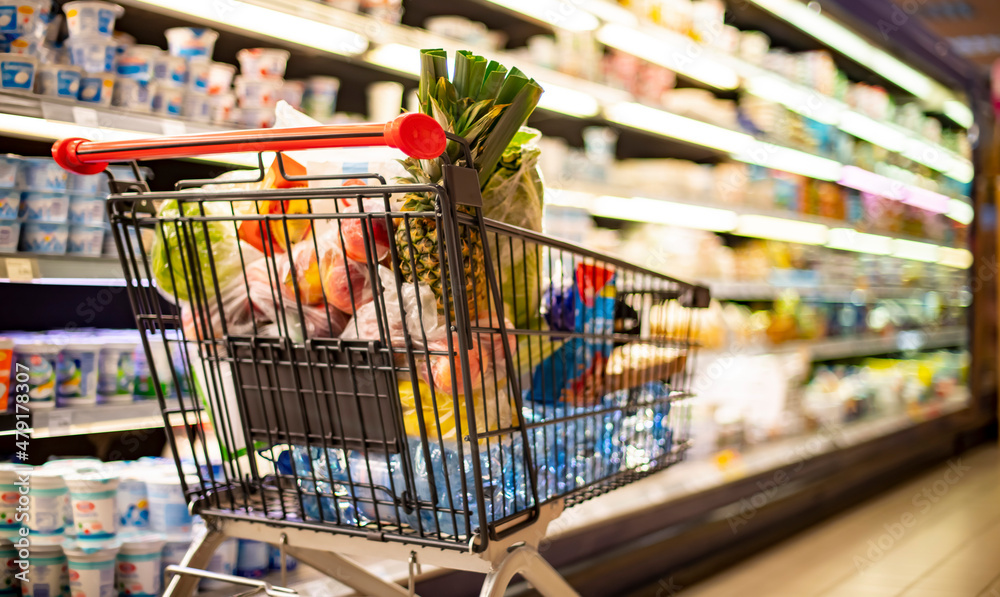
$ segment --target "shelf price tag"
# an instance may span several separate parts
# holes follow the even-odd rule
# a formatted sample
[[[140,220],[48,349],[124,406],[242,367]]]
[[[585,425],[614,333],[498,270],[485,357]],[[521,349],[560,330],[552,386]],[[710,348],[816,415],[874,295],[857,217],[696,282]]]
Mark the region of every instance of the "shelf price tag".
[[[72,415],[68,412],[61,412],[57,409],[50,411],[48,418],[48,428],[49,436],[53,437],[63,435],[69,433],[72,425]]]
[[[35,279],[34,272],[34,260],[23,258],[7,258],[5,261],[8,279],[12,282],[31,282]]]
[[[79,125],[94,128],[99,128],[99,119],[98,112],[94,109],[76,106],[72,108],[74,122]]]
[[[170,119],[163,119],[162,124],[163,134],[167,136],[174,136],[187,134],[186,127],[184,122]]]

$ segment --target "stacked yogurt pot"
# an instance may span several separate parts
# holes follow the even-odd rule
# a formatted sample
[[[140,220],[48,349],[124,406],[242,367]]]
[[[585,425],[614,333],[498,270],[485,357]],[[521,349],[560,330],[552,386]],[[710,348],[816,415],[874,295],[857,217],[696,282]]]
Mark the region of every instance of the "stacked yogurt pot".
[[[213,96],[224,96],[229,90],[235,66],[211,61],[218,33],[210,29],[190,27],[176,27],[165,31],[169,52],[156,57],[153,68],[153,79],[155,83],[152,105],[154,113],[182,117],[199,122],[225,122],[229,116],[228,110],[216,113],[214,109]]]
[[[63,5],[69,33],[65,45],[68,49],[72,65],[83,70],[79,84],[77,97],[81,102],[107,106],[111,105],[116,79],[115,69],[118,51],[118,41],[113,37],[115,21],[124,14],[124,9],[118,4],[96,0],[76,0]]]
[[[0,0],[0,79],[0,88],[32,92],[43,50],[45,37],[51,20],[51,0]]]
[[[283,89],[286,83],[284,77],[288,59],[290,55],[288,51],[274,48],[253,48],[240,50],[237,55],[240,65],[240,75],[235,78],[234,85],[239,107],[238,122],[248,128],[268,128],[274,124],[276,103],[284,96]],[[295,100],[296,91],[305,91],[301,84],[294,84],[287,93]],[[301,105],[302,93],[297,93],[297,103]]]

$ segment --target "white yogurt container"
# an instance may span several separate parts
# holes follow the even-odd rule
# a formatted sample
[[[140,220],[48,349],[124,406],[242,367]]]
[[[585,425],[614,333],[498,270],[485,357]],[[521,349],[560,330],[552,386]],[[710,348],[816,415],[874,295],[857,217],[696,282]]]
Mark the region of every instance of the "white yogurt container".
[[[196,57],[188,61],[188,70],[187,85],[189,90],[195,92],[204,94],[208,93],[210,74],[214,63],[206,57]]]
[[[114,91],[116,76],[109,73],[87,73],[81,78],[78,98],[81,102],[105,106],[110,106]]]
[[[126,79],[119,77],[116,81],[112,97],[112,105],[123,108],[139,112],[147,113],[152,110],[152,106],[154,87],[155,83],[149,83],[132,79]]]
[[[44,471],[51,471],[60,474],[65,478],[66,475],[84,471],[97,471],[104,465],[101,461],[91,458],[76,458],[72,459],[63,459],[46,462],[40,469]],[[72,507],[68,491],[63,499],[64,523],[64,534],[68,537],[75,537],[75,531]]]
[[[1,5],[0,18],[0,34],[5,35],[29,34],[37,32],[37,26],[45,11],[43,2],[39,0],[10,0]]]
[[[117,474],[107,471],[100,470],[74,473],[65,477],[70,494],[76,536],[81,545],[97,544],[103,547],[115,537],[117,522],[115,507],[115,496],[119,481]]]
[[[50,158],[20,158],[20,167],[18,172],[19,184],[24,190],[55,192],[66,192],[68,173]]]
[[[36,90],[43,95],[73,99],[78,97],[80,80],[82,76],[83,70],[77,66],[57,64],[41,64],[36,71]]]
[[[185,118],[198,122],[207,122],[210,120],[211,110],[210,96],[204,93],[190,91],[185,94],[183,99],[182,114]]]
[[[170,55],[187,58],[204,57],[211,58],[218,36],[218,32],[207,28],[185,27],[177,27],[168,29],[164,32],[167,39]]]
[[[302,111],[314,118],[323,122],[330,119],[335,111],[340,82],[338,78],[326,76],[312,76],[306,82],[306,86],[302,101]]]
[[[170,539],[185,537],[190,537],[193,523],[183,492],[180,479],[172,467],[163,467],[151,470],[145,477],[149,503],[149,526],[152,531],[163,534]]]
[[[120,52],[116,65],[116,72],[120,78],[148,82],[153,78],[154,66],[157,58],[164,53],[159,47],[150,45],[132,45]]]
[[[106,206],[105,202],[102,198],[92,195],[71,195],[68,208],[68,220],[70,224],[97,225],[103,225],[106,214]]]
[[[0,53],[0,88],[12,90],[17,90],[31,92],[34,88],[35,74],[38,64],[36,57],[25,54],[6,53]]]
[[[132,402],[133,398],[132,392],[136,375],[134,354],[138,342],[113,342],[102,345],[99,358],[98,393],[102,401],[110,403],[125,403]]]
[[[157,84],[153,94],[151,108],[153,113],[174,116],[180,116],[183,110],[184,94],[184,88],[173,87]]]
[[[287,64],[290,54],[287,50],[272,48],[248,48],[241,50],[237,53],[241,73],[246,79],[265,78],[282,78],[285,73]]]
[[[305,90],[305,84],[303,81],[291,80],[285,80],[278,92],[278,98],[284,101],[297,110],[301,109],[303,99]]]
[[[99,345],[81,343],[64,345],[59,355],[57,371],[57,404],[61,406],[85,406],[96,405],[97,401],[98,359]],[[98,243],[98,255],[100,242]]]
[[[18,247],[20,251],[28,253],[55,255],[61,255],[66,253],[70,225],[63,223],[29,222],[22,223]]]
[[[269,544],[258,541],[239,539],[239,545],[236,572],[237,575],[249,578],[262,578],[269,570],[270,555]]]
[[[117,546],[106,547],[94,550],[81,548],[79,543],[64,547],[68,565],[71,594],[75,597],[112,597],[116,596],[115,587],[115,569],[116,557],[119,550]]]
[[[0,540],[0,595],[11,596],[18,595],[15,575],[20,571],[16,566],[15,561],[18,557],[18,553],[14,546],[11,542],[4,540]]]
[[[19,209],[19,217],[27,221],[62,223],[67,221],[69,209],[69,198],[65,193],[34,191],[27,191],[22,194]]]
[[[31,490],[29,498],[29,517],[27,525],[32,534],[64,536],[65,505],[68,493],[68,488],[61,474],[57,471],[40,467],[34,470],[31,477]]]
[[[0,219],[7,220],[12,220],[17,218],[19,214],[19,208],[21,196],[21,190],[17,188],[0,188]]]
[[[89,73],[113,73],[117,54],[117,42],[110,37],[95,35],[86,35],[88,36],[70,37],[66,42],[70,55],[71,63]]]
[[[17,249],[21,226],[21,223],[15,220],[0,220],[0,252],[15,252]]]
[[[227,92],[210,96],[210,118],[211,122],[218,124],[228,123],[234,120],[236,105],[236,99],[235,94]]]
[[[2,463],[0,467],[0,539],[12,537],[18,535],[18,529],[23,525],[16,519],[17,509],[22,495],[20,483],[32,472],[33,467],[27,465]]]
[[[155,58],[153,65],[153,79],[160,86],[183,87],[187,85],[188,62],[184,57],[162,54]]]
[[[69,33],[71,37],[88,36],[96,35],[110,38],[113,33],[116,19],[122,16],[124,9],[120,5],[96,0],[81,0],[66,3],[62,8],[66,16]]]
[[[236,120],[239,124],[248,129],[269,128],[273,126],[275,121],[275,113],[273,108],[240,108],[236,113]]]
[[[70,225],[67,247],[67,253],[88,256],[101,256],[105,231],[104,225]],[[96,390],[94,396],[95,396],[93,404],[96,404]]]
[[[39,408],[51,408],[55,407],[56,385],[56,371],[59,351],[59,347],[51,344],[15,341],[13,358],[16,371],[18,365],[28,368],[28,387],[29,405],[32,409]]]
[[[43,545],[33,542],[29,550],[29,560],[31,571],[28,577],[29,583],[21,582],[22,597],[53,597],[69,594],[69,581],[68,562],[61,545]]]
[[[165,541],[161,536],[149,532],[122,539],[122,544],[117,556],[116,585],[119,595],[127,595],[131,597],[156,597],[160,592],[162,584],[162,557]]]
[[[22,160],[21,157],[12,154],[0,155],[0,188],[11,188],[17,186],[19,179],[18,174]]]
[[[235,78],[234,87],[241,108],[268,108],[272,110],[277,102],[280,91],[284,83],[284,79],[276,78],[249,78],[241,74]]]
[[[236,67],[230,64],[217,62],[211,62],[208,77],[208,85],[207,92],[212,95],[216,95],[229,92],[231,87],[233,78],[235,74]]]
[[[83,175],[70,173],[67,180],[67,191],[74,194],[89,195],[92,197],[108,192],[107,178],[103,173],[91,175]]]
[[[121,474],[116,500],[116,515],[118,519],[118,526],[120,533],[125,534],[149,529],[149,516],[148,493],[144,476],[141,471],[125,469]]]

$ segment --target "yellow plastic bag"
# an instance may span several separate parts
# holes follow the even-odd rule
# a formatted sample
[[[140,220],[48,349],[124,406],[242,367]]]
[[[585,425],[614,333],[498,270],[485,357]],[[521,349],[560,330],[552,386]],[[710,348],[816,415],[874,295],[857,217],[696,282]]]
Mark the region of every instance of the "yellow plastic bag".
[[[473,394],[474,414],[477,432],[481,433],[514,427],[518,424],[518,419],[505,387],[501,381],[501,387],[479,388]],[[457,439],[455,415],[456,411],[454,397],[436,389],[432,397],[431,388],[422,381],[418,381],[418,393],[427,435],[434,442],[438,437],[438,423],[442,439],[454,441]],[[401,381],[397,384],[402,407],[404,428],[408,436],[420,437],[420,429],[416,399],[411,381]],[[465,398],[459,397],[457,413],[461,420],[463,436],[467,435],[469,425]]]

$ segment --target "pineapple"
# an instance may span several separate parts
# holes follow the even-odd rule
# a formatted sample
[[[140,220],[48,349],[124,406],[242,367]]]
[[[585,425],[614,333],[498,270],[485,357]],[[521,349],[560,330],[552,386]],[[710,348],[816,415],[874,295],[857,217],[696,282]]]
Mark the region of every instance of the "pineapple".
[[[542,90],[515,68],[510,71],[498,64],[467,52],[457,52],[454,82],[449,80],[444,50],[425,50],[421,52],[422,70],[418,94],[422,112],[435,118],[445,131],[463,137],[469,145],[482,188],[499,165],[504,150],[537,104]],[[428,217],[410,217],[408,234],[403,218],[396,221],[395,242],[398,250],[400,273],[407,282],[417,281],[431,288],[437,299],[439,311],[444,312],[443,286],[451,283],[446,278],[447,268],[442,269],[439,239],[436,219]],[[484,260],[485,248],[479,230],[471,226],[459,225],[459,234],[470,317],[484,314],[488,294]],[[440,183],[442,178],[440,161],[409,158],[403,161],[409,176],[402,181],[412,183]],[[404,199],[401,211],[422,212],[437,211],[433,197],[411,192]],[[458,144],[450,141],[447,150],[452,163],[468,166]],[[474,208],[459,205],[458,211],[475,216]],[[448,305],[449,312],[454,316],[454,305]]]

